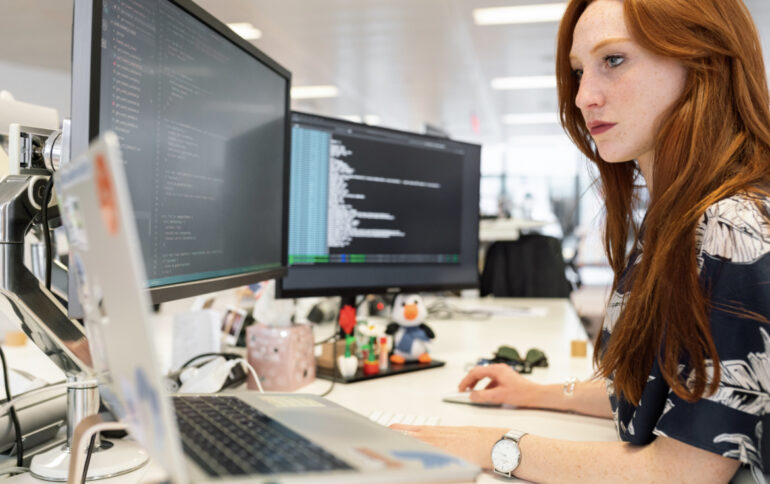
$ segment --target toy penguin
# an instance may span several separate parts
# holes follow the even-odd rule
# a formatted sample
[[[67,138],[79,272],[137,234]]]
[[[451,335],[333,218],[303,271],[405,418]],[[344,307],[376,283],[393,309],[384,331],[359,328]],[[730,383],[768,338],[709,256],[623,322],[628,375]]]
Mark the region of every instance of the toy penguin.
[[[424,322],[427,316],[427,310],[420,295],[412,294],[400,294],[395,299],[393,304],[392,317],[394,321],[389,324],[386,330],[387,335],[394,335],[393,353],[390,357],[390,361],[395,364],[402,364],[407,361],[417,361],[421,363],[428,363],[432,360],[428,353],[428,342],[435,337],[434,332]]]

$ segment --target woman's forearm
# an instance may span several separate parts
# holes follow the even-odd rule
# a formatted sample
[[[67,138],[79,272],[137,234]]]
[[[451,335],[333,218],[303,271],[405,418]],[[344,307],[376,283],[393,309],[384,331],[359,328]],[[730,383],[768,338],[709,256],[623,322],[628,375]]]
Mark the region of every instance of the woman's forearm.
[[[737,460],[729,459],[665,437],[659,437],[649,445],[637,446],[621,442],[574,442],[549,439],[533,435],[525,435],[520,442],[522,457],[521,463],[514,473],[517,478],[540,483],[557,483],[580,482],[603,483],[676,482],[713,483],[728,482],[740,466]]]
[[[595,380],[593,381],[579,382],[575,384],[572,395],[565,395],[564,388],[562,384],[540,385],[533,394],[532,399],[526,406],[530,407],[566,411],[571,411],[587,415],[608,418],[612,418],[611,408],[603,380]]]
[[[727,482],[740,466],[738,461],[662,436],[656,438],[652,443],[642,446],[637,446],[617,441],[611,442],[579,442],[550,439],[526,433],[519,442],[522,457],[519,465],[514,471],[514,477],[537,483],[566,483],[571,482],[612,483],[669,482],[686,483],[690,482],[702,484]],[[438,447],[487,469],[493,469],[491,450],[496,443],[510,428],[475,427],[414,426],[396,424],[391,427]]]

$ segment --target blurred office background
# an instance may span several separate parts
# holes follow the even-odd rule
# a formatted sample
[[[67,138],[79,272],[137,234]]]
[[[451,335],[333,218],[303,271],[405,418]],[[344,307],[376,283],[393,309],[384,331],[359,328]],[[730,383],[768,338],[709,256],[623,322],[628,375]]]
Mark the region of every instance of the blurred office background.
[[[590,186],[592,179],[586,161],[570,143],[558,123],[554,70],[554,51],[560,5],[547,0],[197,0],[202,7],[233,28],[293,72],[292,109],[411,131],[444,133],[453,138],[483,144],[480,212],[486,216],[504,214],[553,222],[541,230],[563,239],[566,259],[574,258],[585,284],[604,288],[609,281],[599,235],[601,206]],[[0,89],[9,90],[17,100],[58,108],[61,116],[70,115],[70,63],[72,0],[0,0]],[[755,20],[762,39],[766,62],[770,67],[770,0],[744,0]],[[602,305],[604,293],[600,292],[589,304]],[[515,11],[495,7],[526,7]]]

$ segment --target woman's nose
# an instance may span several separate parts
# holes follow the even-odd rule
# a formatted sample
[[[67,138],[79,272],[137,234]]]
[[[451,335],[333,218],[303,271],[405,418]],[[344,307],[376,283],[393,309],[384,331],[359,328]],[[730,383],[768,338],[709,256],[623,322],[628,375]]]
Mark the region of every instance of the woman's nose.
[[[584,73],[580,81],[578,92],[576,96],[575,103],[578,108],[582,110],[588,109],[592,107],[601,107],[604,103],[604,97],[603,90],[599,82],[589,73]]]

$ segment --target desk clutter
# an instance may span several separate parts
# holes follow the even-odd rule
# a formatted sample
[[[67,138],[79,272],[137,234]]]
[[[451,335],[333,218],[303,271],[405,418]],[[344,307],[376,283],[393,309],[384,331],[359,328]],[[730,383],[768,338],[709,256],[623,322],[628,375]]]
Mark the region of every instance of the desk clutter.
[[[312,382],[317,377],[347,383],[443,366],[445,362],[434,360],[430,355],[430,342],[436,335],[426,323],[429,311],[421,296],[416,294],[402,294],[394,297],[389,312],[389,325],[375,320],[357,319],[355,309],[349,304],[339,311],[339,334],[335,335],[335,341],[322,344],[316,359],[313,324],[292,322],[304,319],[299,313],[301,305],[290,301],[281,300],[276,304],[274,281],[269,281],[238,291],[238,303],[215,304],[214,297],[195,301],[192,309],[174,316],[173,335],[172,370],[200,355],[221,354],[229,359],[227,352],[240,352],[257,373],[263,388],[268,391],[294,391]],[[239,372],[227,380],[247,378],[246,372],[239,367],[232,367]],[[248,374],[248,389],[258,389],[255,377]]]
[[[340,331],[338,340],[324,344],[318,360],[318,375],[323,378],[348,383],[374,378],[443,366],[444,362],[433,360],[429,354],[429,343],[435,336],[431,328],[425,324],[428,312],[422,297],[416,294],[400,294],[394,298],[391,314],[393,321],[386,326],[377,323],[356,319],[355,309],[348,304],[340,310],[339,321]]]

